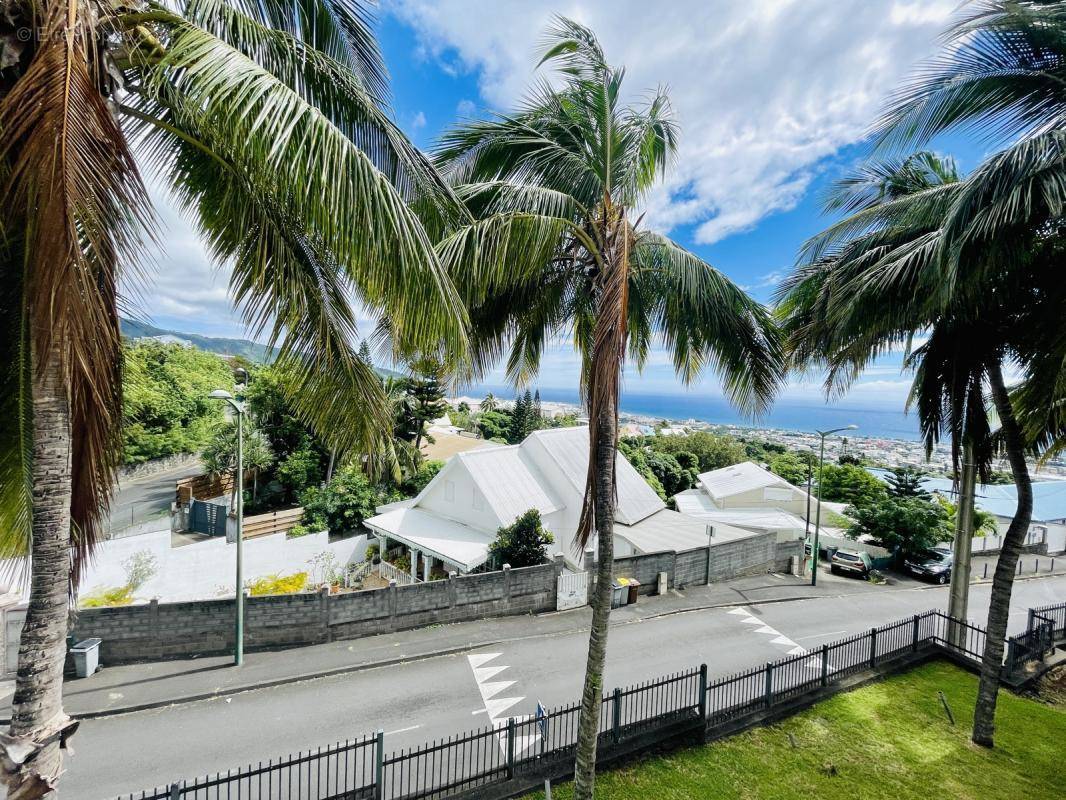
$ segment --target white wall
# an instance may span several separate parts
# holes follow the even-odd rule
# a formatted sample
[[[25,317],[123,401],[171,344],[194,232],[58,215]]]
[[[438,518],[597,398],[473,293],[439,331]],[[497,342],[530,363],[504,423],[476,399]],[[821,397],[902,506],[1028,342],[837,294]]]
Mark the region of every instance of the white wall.
[[[807,501],[805,493],[796,489],[785,486],[776,486],[772,487],[760,487],[741,493],[722,498],[714,503],[723,509],[742,508],[776,508],[800,515],[805,514]],[[784,499],[784,492],[788,492],[790,499]],[[776,496],[781,493],[780,497]]]
[[[502,524],[498,517],[478,490],[472,477],[460,458],[452,458],[427,488],[426,494],[417,502],[417,507],[441,516],[490,533],[495,533]],[[475,508],[475,492],[480,498],[480,508]],[[451,482],[451,499],[448,499],[448,486]]]
[[[102,589],[116,588],[126,583],[126,573],[122,563],[135,554],[146,551],[156,558],[156,574],[136,592],[136,600],[148,600],[155,597],[164,602],[215,598],[233,594],[235,563],[235,545],[227,544],[223,537],[172,548],[170,531],[164,531],[102,542],[98,547],[80,585],[79,594],[83,597]],[[330,543],[326,531],[290,539],[282,532],[245,541],[243,545],[243,572],[246,581],[270,574],[289,574],[311,570],[308,560],[327,550],[335,554],[338,566],[362,560],[368,542],[365,534]]]

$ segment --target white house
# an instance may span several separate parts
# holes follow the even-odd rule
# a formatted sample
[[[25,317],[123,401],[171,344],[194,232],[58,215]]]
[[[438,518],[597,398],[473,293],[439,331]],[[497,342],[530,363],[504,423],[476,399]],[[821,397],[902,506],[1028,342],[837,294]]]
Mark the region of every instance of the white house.
[[[585,557],[574,544],[588,467],[589,435],[586,427],[537,430],[518,445],[457,453],[416,498],[380,508],[379,514],[364,521],[381,539],[401,543],[412,551],[412,565],[423,555],[423,576],[438,562],[463,574],[487,562],[489,546],[499,530],[530,509],[539,510],[545,527],[555,537],[554,551],[561,553],[572,568],[581,569]],[[707,544],[707,524],[667,509],[665,504],[621,454],[617,461],[616,555],[671,550],[684,550]],[[726,525],[715,526],[716,541],[748,536],[751,532]]]
[[[677,510],[687,516],[715,525],[726,524],[754,531],[775,531],[778,535],[778,541],[787,541],[805,536],[808,494],[768,470],[750,461],[700,474],[698,478],[699,487],[676,494],[674,498]]]

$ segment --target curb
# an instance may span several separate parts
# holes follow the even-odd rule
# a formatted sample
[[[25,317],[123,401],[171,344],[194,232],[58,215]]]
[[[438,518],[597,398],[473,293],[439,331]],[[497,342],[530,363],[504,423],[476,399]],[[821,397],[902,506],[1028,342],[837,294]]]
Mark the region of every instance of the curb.
[[[85,711],[71,714],[72,718],[81,720],[102,718],[225,697],[262,689],[398,665],[452,655],[483,647],[489,647],[532,638],[566,635],[585,630],[585,627],[573,627],[556,631],[467,643],[446,648],[394,658],[337,667],[258,681],[214,691],[183,695],[141,703]],[[717,602],[683,608],[672,609],[624,620],[615,620],[610,623],[612,628],[692,612],[742,606],[760,606],[816,599],[849,597],[859,593],[849,592],[844,594],[820,595],[805,594],[759,600],[746,600],[742,597],[730,602]],[[945,588],[935,583],[894,590],[923,590]],[[1015,580],[1029,580],[1058,575],[1059,573],[1019,576]],[[536,616],[545,617],[569,612],[550,611]],[[0,725],[10,725],[10,717],[0,718]],[[990,584],[992,580],[971,582],[971,585]]]

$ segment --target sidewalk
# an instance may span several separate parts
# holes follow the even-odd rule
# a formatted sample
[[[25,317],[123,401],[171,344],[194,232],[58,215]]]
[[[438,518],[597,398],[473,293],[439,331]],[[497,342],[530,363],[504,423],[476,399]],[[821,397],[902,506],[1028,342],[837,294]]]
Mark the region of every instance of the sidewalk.
[[[64,709],[74,717],[88,718],[166,706],[331,675],[390,666],[402,662],[451,654],[475,648],[523,639],[589,630],[591,611],[586,607],[570,611],[496,618],[416,629],[409,631],[284,650],[246,653],[244,664],[239,670],[232,667],[232,656],[213,656],[103,668],[89,679],[68,679],[64,691]],[[619,626],[667,615],[723,606],[748,605],[891,590],[895,588],[911,589],[922,584],[893,578],[890,587],[875,586],[862,581],[834,576],[820,571],[818,587],[811,587],[808,580],[786,575],[759,575],[706,586],[695,586],[656,597],[641,597],[637,604],[612,611],[611,625]],[[9,717],[9,697],[2,697],[0,716]]]

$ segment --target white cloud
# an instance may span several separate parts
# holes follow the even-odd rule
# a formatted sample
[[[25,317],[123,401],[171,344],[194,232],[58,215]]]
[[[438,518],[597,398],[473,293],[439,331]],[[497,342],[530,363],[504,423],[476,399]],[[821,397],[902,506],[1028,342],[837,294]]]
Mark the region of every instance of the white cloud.
[[[461,99],[456,106],[456,115],[460,118],[469,118],[475,116],[477,112],[477,104],[469,99]]]
[[[418,111],[413,117],[410,126],[414,131],[425,127],[427,123],[426,117],[423,111]]]
[[[887,93],[918,60],[933,53],[937,36],[956,5],[956,0],[748,0],[677,0],[667,3],[542,0],[504,4],[491,0],[390,0],[386,6],[417,31],[421,55],[432,57],[450,69],[477,73],[481,94],[490,105],[507,108],[517,102],[532,79],[539,37],[555,12],[591,25],[600,37],[612,62],[627,66],[627,88],[634,98],[656,85],[668,85],[682,128],[682,143],[676,170],[649,200],[649,223],[665,228],[694,223],[698,242],[709,243],[750,228],[769,214],[792,208],[806,191],[822,159],[861,139]]]

